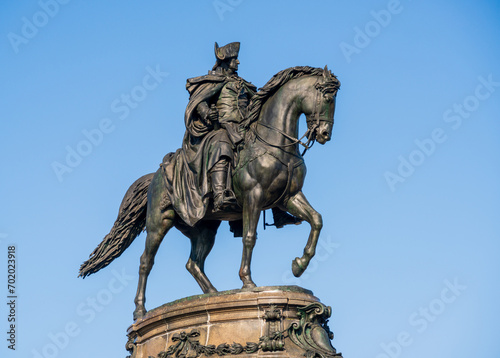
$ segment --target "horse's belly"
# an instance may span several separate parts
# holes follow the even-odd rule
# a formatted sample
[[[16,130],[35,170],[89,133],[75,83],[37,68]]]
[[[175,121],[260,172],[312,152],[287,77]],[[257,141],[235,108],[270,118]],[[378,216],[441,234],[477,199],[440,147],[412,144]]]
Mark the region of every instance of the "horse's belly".
[[[303,185],[306,173],[306,168],[304,163],[295,166],[292,164],[290,168],[285,171],[283,171],[283,175],[279,176],[270,187],[274,194],[272,199],[266,203],[266,207],[271,207],[277,205],[281,205],[286,206],[286,202],[289,198],[293,196],[302,190]]]

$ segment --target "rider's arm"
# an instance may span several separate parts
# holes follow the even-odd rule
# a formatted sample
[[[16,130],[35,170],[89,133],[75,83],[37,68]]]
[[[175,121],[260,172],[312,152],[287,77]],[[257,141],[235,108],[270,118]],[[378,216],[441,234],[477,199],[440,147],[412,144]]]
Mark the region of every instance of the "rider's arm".
[[[203,121],[206,125],[210,126],[215,124],[213,123],[218,121],[218,111],[214,104],[210,108],[206,101],[200,103],[197,107],[197,111],[199,116]]]

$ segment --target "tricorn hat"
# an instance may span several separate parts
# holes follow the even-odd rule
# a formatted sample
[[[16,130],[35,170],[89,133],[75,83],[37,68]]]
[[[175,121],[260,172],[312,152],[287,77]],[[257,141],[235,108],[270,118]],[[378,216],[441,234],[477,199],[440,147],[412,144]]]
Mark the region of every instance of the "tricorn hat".
[[[239,52],[240,46],[240,42],[233,42],[221,47],[218,46],[217,42],[215,42],[215,55],[218,60],[223,61],[230,58],[237,57]]]

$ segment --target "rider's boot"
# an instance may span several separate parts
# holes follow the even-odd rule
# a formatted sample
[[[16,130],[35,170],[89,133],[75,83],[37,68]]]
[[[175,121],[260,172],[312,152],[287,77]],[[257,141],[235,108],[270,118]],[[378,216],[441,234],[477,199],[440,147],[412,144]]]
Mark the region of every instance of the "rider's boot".
[[[281,228],[286,225],[292,225],[290,224],[298,225],[302,223],[302,220],[294,216],[289,214],[285,211],[282,210],[278,208],[272,208],[273,216],[274,220],[274,224],[277,228]]]
[[[224,169],[219,169],[217,164],[211,174],[211,179],[214,201],[214,208],[215,212],[222,211],[228,208],[237,206],[237,202],[236,198],[234,194],[231,190],[227,188],[227,183],[228,167],[229,163],[228,162]]]

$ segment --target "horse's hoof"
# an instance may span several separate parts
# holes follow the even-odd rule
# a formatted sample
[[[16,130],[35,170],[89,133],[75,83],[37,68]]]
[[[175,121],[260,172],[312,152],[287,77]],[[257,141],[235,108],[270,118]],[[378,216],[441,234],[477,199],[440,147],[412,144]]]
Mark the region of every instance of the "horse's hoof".
[[[295,277],[299,277],[302,275],[306,268],[300,262],[301,259],[297,257],[293,260],[292,261],[292,272]]]
[[[257,287],[255,283],[251,282],[249,283],[245,283],[242,287],[242,289],[251,289]]]
[[[135,321],[142,318],[146,313],[146,312],[145,308],[137,308],[133,313],[133,320]]]
[[[217,293],[218,291],[215,287],[211,286],[213,287],[203,288],[203,292],[204,294],[213,293]]]

